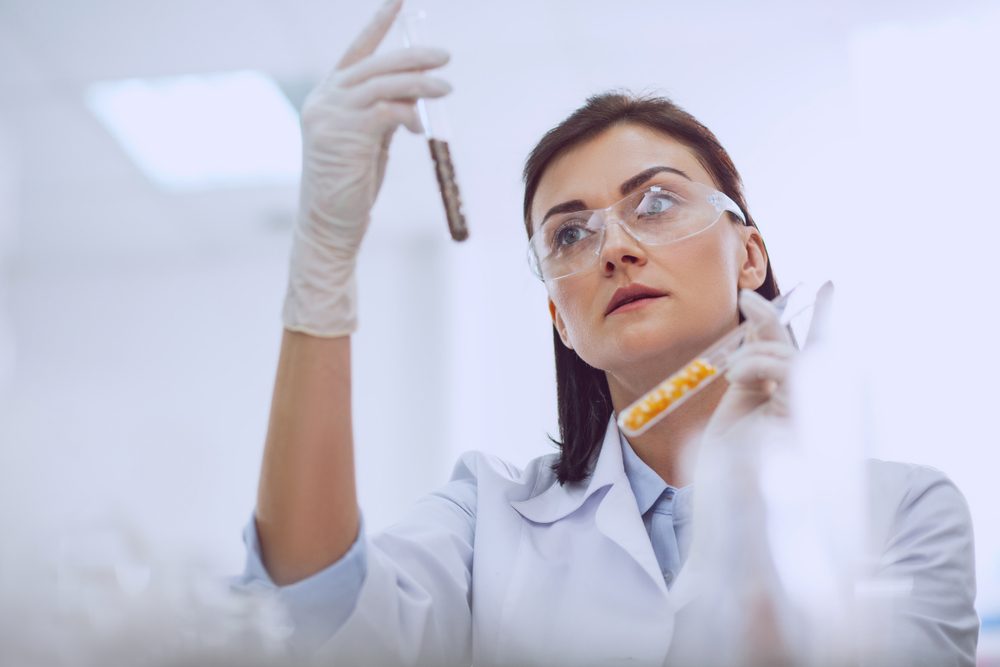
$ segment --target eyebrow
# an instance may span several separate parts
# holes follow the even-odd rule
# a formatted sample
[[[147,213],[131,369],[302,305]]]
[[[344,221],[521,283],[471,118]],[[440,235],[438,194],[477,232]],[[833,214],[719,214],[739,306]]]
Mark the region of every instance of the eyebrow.
[[[653,166],[639,173],[622,183],[619,189],[621,194],[625,196],[642,185],[656,175],[665,172],[677,174],[688,180],[693,180],[683,171],[669,166]],[[577,199],[558,204],[547,211],[539,227],[550,217],[555,214],[587,210],[587,206],[583,200]]]

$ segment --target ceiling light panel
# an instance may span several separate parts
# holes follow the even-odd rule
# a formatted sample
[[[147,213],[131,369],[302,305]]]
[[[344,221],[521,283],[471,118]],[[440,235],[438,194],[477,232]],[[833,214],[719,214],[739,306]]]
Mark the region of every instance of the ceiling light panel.
[[[168,192],[186,192],[225,188],[291,184],[298,178],[301,162],[298,116],[279,86],[270,77],[255,71],[234,72],[152,79],[132,79],[91,84],[86,93],[87,106],[110,132],[133,161],[157,186]]]

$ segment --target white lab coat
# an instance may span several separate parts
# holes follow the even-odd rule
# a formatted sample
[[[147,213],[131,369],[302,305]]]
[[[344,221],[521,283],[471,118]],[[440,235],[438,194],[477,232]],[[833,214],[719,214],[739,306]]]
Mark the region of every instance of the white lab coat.
[[[323,664],[465,666],[524,665],[663,665],[668,658],[676,620],[697,590],[683,568],[670,590],[666,588],[624,469],[618,431],[611,422],[592,476],[583,482],[559,486],[550,468],[554,454],[534,460],[522,471],[488,454],[468,453],[460,458],[448,487],[419,501],[405,519],[367,541],[367,573],[355,610],[343,626],[318,649]],[[975,589],[970,518],[962,496],[941,473],[924,467],[873,461],[870,466],[872,534],[888,536],[873,546],[887,573],[914,578],[914,592],[905,609],[898,609],[887,638],[901,657],[899,665],[973,665],[978,619],[972,607]],[[475,494],[450,494],[448,489],[472,484]]]

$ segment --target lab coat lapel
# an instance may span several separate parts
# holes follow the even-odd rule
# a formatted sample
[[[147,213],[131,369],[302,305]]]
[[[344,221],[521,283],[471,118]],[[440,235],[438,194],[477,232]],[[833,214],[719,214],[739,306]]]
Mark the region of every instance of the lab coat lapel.
[[[603,486],[610,484],[610,489],[601,501],[596,513],[595,520],[598,529],[609,539],[617,544],[637,561],[663,595],[668,594],[649,537],[642,520],[634,494],[624,469],[620,433],[612,415],[593,475],[593,480]]]
[[[601,499],[595,517],[596,526],[604,536],[619,546],[639,564],[664,596],[668,593],[661,574],[633,492],[624,469],[619,430],[612,414],[593,472],[586,482],[561,485],[555,483],[539,495],[510,503],[522,516],[536,523],[552,523],[567,516],[579,508],[591,495],[604,488],[611,487]]]

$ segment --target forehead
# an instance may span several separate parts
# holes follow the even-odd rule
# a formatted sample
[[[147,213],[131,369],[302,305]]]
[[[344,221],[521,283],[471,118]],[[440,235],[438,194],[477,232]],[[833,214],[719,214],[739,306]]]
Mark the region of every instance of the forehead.
[[[690,149],[666,134],[641,126],[626,124],[610,128],[601,134],[561,155],[548,166],[540,181],[532,203],[531,214],[532,225],[535,229],[547,210],[560,203],[577,199],[584,201],[588,208],[603,208],[621,199],[620,185],[633,176],[650,167],[661,165],[682,170],[694,180],[714,187],[718,187]]]

